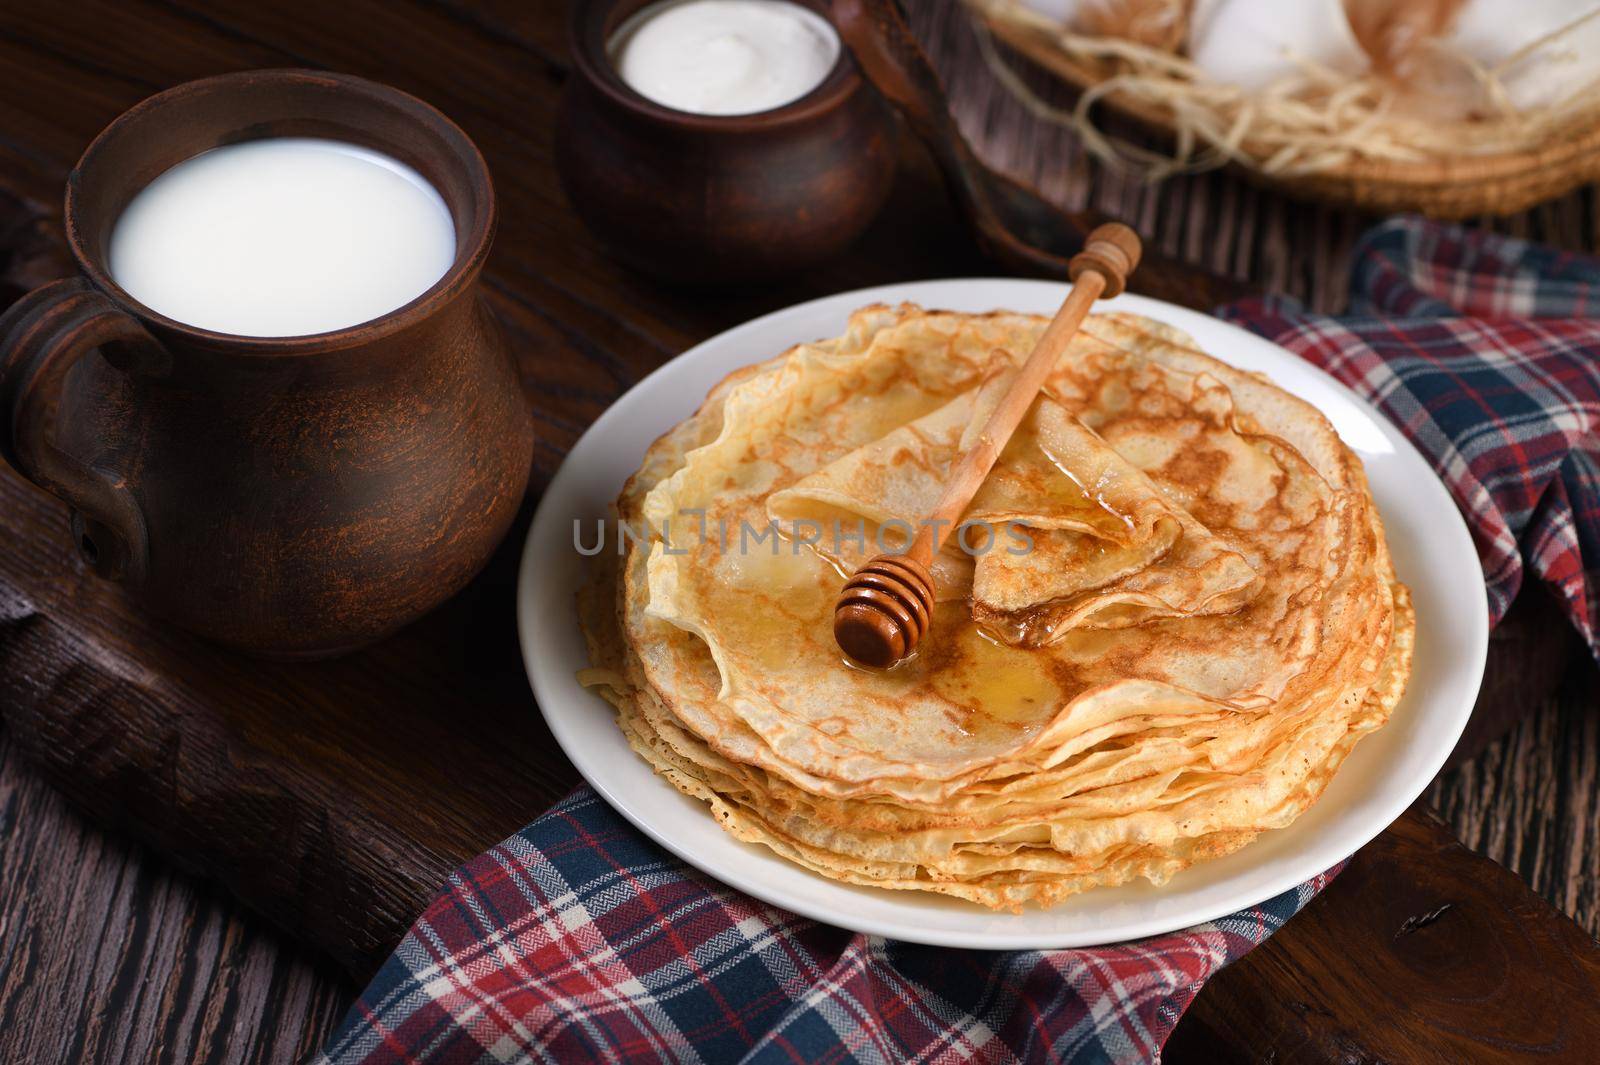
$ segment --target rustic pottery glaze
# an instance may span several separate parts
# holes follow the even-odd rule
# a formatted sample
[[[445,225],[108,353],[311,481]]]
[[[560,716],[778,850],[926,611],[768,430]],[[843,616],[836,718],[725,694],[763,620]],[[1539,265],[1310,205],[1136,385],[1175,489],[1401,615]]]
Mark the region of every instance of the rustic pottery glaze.
[[[20,473],[73,506],[73,536],[97,574],[125,582],[142,605],[188,629],[258,654],[318,658],[375,641],[452,596],[485,563],[515,515],[531,467],[532,429],[519,382],[477,284],[494,233],[496,208],[486,165],[468,137],[437,110],[397,90],[356,78],[312,71],[272,70],[232,74],[181,85],[136,105],[97,136],[67,180],[64,229],[81,274],[23,296],[0,320],[0,454]],[[137,191],[172,165],[218,145],[268,136],[316,136],[350,141],[387,153],[419,170],[444,196],[457,232],[457,259],[443,278],[419,298],[373,321],[312,337],[237,337],[188,326],[145,308],[116,285],[105,268],[106,241],[122,208]]]
[[[895,169],[892,117],[845,49],[823,83],[791,104],[760,113],[727,116],[691,114],[655,104],[625,84],[614,68],[606,48],[618,26],[652,0],[598,0],[571,5],[570,42],[574,63],[558,116],[556,161],[568,199],[586,225],[614,257],[638,270],[684,284],[733,284],[764,280],[801,271],[843,252],[870,223],[887,195]],[[797,0],[828,17],[823,0]]]

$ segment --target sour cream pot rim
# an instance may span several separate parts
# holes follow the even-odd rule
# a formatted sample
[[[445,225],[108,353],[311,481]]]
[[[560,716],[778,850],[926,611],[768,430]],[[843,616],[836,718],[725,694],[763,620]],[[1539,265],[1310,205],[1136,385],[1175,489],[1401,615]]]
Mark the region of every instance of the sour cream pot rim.
[[[770,110],[733,115],[705,115],[675,109],[652,101],[626,84],[612,62],[609,46],[617,30],[632,16],[661,0],[616,0],[602,13],[593,9],[604,4],[572,4],[570,30],[573,58],[581,76],[614,103],[637,116],[682,129],[711,133],[757,132],[809,121],[840,105],[861,83],[860,74],[841,32],[839,56],[823,80],[808,93],[789,103]],[[839,33],[825,0],[789,0],[818,14]]]

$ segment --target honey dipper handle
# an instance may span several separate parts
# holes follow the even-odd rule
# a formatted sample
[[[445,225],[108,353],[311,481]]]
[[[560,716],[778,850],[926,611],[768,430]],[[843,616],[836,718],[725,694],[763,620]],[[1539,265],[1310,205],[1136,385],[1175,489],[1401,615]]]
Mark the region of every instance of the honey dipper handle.
[[[985,423],[973,446],[957,460],[937,506],[929,513],[908,554],[926,567],[951,532],[1034,400],[1053,367],[1074,336],[1096,299],[1120,294],[1140,258],[1141,244],[1137,233],[1121,223],[1109,223],[1092,230],[1082,251],[1069,262],[1069,274],[1074,283],[1056,314]]]

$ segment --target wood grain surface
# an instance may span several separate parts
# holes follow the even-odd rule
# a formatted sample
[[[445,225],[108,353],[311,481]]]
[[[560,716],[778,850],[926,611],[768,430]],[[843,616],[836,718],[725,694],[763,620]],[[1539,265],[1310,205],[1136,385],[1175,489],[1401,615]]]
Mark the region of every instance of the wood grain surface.
[[[0,559],[0,1061],[293,1060],[321,1038],[351,993],[346,979],[138,847],[85,826],[16,759],[22,747],[97,820],[132,830],[184,865],[207,870],[256,910],[333,950],[347,969],[368,967],[458,857],[517,827],[571,783],[532,713],[513,642],[509,585],[521,523],[485,577],[442,611],[371,652],[345,661],[289,669],[233,658],[139,618],[114,590],[83,573],[66,541],[61,508],[0,474],[0,524],[51,534],[14,538]],[[548,142],[554,98],[566,71],[557,5],[486,4],[206,5],[145,3],[7,8],[0,19],[0,183],[0,299],[62,272],[50,237],[63,175],[90,136],[125,107],[160,87],[223,70],[286,64],[340,68],[398,85],[443,107],[484,147],[506,205],[491,281],[497,310],[525,360],[524,386],[538,422],[534,493],[585,425],[618,393],[669,355],[726,326],[800,299],[881,281],[985,270],[947,213],[925,168],[903,169],[890,205],[855,255],[785,286],[698,298],[619,271],[575,224],[555,187]],[[1218,174],[1148,189],[1100,171],[998,94],[953,3],[911,4],[915,24],[957,96],[959,116],[984,153],[1073,205],[1089,202],[1130,219],[1166,249],[1329,307],[1339,302],[1343,252],[1366,220],[1296,207]],[[1504,847],[1520,871],[1544,877],[1547,892],[1593,916],[1593,882],[1557,885],[1552,869],[1593,863],[1595,771],[1591,689],[1581,673],[1543,712],[1432,793],[1475,841]],[[1284,1002],[1262,993],[1294,957],[1315,959],[1312,979],[1350,958],[1288,953],[1314,909],[1200,998],[1218,1020],[1279,1017]],[[1506,226],[1570,246],[1594,246],[1592,203],[1581,196]],[[1415,818],[1374,859],[1415,862],[1442,838]],[[406,825],[389,823],[397,798],[374,764],[398,764],[412,793]],[[1463,851],[1455,867],[1504,897],[1528,899]],[[1275,1046],[1238,1044],[1198,1030],[1190,1047],[1259,1057]],[[315,923],[315,912],[368,913],[365,938]],[[1507,799],[1505,783],[1566,801],[1573,815]],[[421,656],[445,657],[459,672],[430,680],[409,668]],[[1293,1029],[1296,1053],[1333,1047],[1304,1021]],[[493,780],[457,770],[492,758],[519,771]],[[1560,737],[1588,745],[1586,757],[1554,754],[1539,744]],[[285,765],[336,765],[331,779],[282,772]],[[1323,980],[1334,1005],[1371,992]],[[1315,907],[1330,908],[1354,890],[1343,877]],[[1363,1020],[1330,1010],[1339,1025]]]
[[[1355,856],[1332,887],[1305,908],[1263,947],[1245,956],[1202,992],[1169,1043],[1168,1062],[1239,1060],[1342,1062],[1439,1062],[1592,1061],[1600,1036],[1600,1013],[1593,1000],[1600,981],[1600,951],[1587,933],[1525,893],[1517,903],[1503,889],[1521,886],[1512,871],[1485,862],[1458,843],[1441,844],[1433,814],[1415,810]],[[1352,1012],[1354,1001],[1377,1005],[1371,1012]]]
[[[14,745],[0,727],[0,1061],[10,1063],[203,1061],[225,1063],[297,1062],[316,1049],[347,1006],[352,991],[347,980],[327,959],[278,935],[234,901],[173,871],[167,862],[119,834],[109,834],[89,824],[35,773],[22,766]]]

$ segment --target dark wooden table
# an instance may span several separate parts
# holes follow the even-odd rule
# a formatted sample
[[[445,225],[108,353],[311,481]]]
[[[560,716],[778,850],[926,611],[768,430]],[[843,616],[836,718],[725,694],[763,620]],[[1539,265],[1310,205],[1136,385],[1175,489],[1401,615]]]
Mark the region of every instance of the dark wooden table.
[[[375,649],[334,663],[284,668],[241,659],[150,622],[115,589],[86,575],[66,541],[62,508],[0,471],[0,1061],[295,1060],[319,1042],[373,963],[452,865],[530,818],[575,780],[534,715],[512,636],[511,574],[524,521],[484,576],[446,608]],[[567,213],[550,169],[550,116],[566,71],[559,5],[477,4],[125,4],[6,7],[0,25],[0,302],[64,270],[57,232],[61,180],[88,138],[129,104],[172,83],[227,70],[274,65],[328,67],[375,77],[426,97],[457,119],[485,150],[505,202],[500,239],[488,276],[495,307],[518,350],[540,438],[530,504],[582,428],[637,377],[696,340],[756,314],[827,292],[905,278],[987,272],[911,144],[890,207],[851,257],[780,287],[713,295],[671,291],[618,270]],[[1503,871],[1451,843],[1439,825],[1417,811],[1366,851],[1328,893],[1268,945],[1207,988],[1174,1040],[1172,1060],[1506,1058],[1582,1053],[1600,1032],[1591,998],[1600,969],[1592,940]],[[1331,307],[1339,301],[1342,253],[1366,219],[1288,204],[1219,174],[1147,189],[1084,162],[1065,135],[1042,126],[997,92],[952,2],[911,4],[917,28],[951,85],[960,119],[986,155],[1072,205],[1091,203],[1131,220],[1168,252]],[[1514,736],[1436,787],[1433,800],[1495,848],[1538,823],[1494,813],[1506,790],[1479,779],[1559,729],[1574,733],[1569,762],[1504,771],[1565,803],[1565,845],[1535,847],[1535,880],[1563,862],[1593,871],[1594,734],[1586,667],[1574,665],[1574,679]],[[1509,224],[1567,245],[1594,246],[1594,211],[1577,197]],[[1593,882],[1568,879],[1560,904],[1593,915]],[[1561,635],[1543,616],[1532,628],[1543,648]],[[1548,784],[1564,763],[1577,775]],[[1413,920],[1452,904],[1432,923]]]

